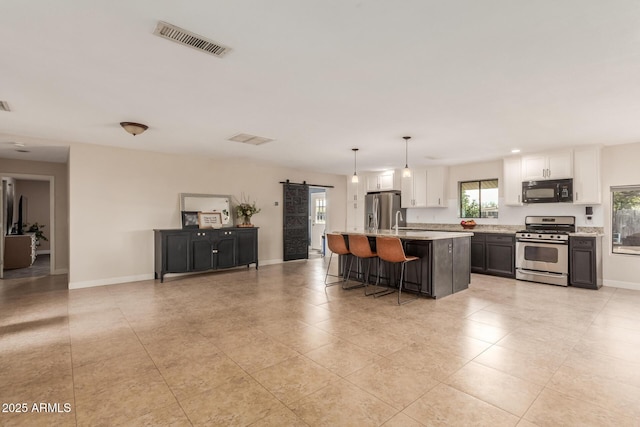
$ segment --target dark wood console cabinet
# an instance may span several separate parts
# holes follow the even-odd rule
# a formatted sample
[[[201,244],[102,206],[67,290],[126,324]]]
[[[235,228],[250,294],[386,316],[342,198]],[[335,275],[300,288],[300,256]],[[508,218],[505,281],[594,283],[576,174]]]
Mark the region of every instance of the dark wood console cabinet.
[[[600,237],[594,237],[570,236],[569,243],[569,286],[591,289],[599,289],[602,285],[602,267],[601,262],[602,258]]]
[[[475,232],[471,239],[471,272],[506,277],[512,278],[515,277],[515,235],[498,233],[479,233]]]
[[[215,270],[253,264],[258,268],[258,228],[238,228],[209,229],[192,229],[154,230],[155,248],[155,278],[163,281],[165,273],[182,273]]]

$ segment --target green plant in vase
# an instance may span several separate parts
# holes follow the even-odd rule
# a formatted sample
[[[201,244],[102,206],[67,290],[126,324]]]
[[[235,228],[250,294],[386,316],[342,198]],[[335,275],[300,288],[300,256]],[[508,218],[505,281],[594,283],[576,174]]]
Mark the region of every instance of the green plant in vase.
[[[255,214],[260,213],[261,209],[257,207],[255,201],[250,203],[248,200],[243,197],[243,201],[236,206],[236,213],[238,218],[242,218],[243,223],[239,225],[241,226],[248,227],[252,227],[251,221],[251,217]]]
[[[48,241],[48,239],[44,234],[42,230],[46,225],[42,225],[37,222],[34,223],[30,225],[28,223],[23,225],[24,228],[28,227],[26,232],[33,233],[34,233],[36,238],[36,245],[39,246],[41,241]]]

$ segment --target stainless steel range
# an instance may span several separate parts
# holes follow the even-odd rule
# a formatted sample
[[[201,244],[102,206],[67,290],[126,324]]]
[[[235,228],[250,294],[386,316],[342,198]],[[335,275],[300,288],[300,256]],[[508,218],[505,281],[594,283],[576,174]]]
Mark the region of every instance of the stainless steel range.
[[[575,232],[575,216],[526,216],[525,221],[526,229],[516,233],[516,279],[563,286],[568,286],[568,247],[569,233]]]

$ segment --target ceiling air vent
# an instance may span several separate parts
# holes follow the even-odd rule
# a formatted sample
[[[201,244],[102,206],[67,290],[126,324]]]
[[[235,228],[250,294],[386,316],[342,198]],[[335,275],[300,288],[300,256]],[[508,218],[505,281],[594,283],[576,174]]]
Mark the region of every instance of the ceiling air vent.
[[[7,112],[11,111],[9,106],[7,102],[5,101],[0,101],[0,111],[7,111]]]
[[[253,145],[260,145],[274,140],[274,139],[263,137],[247,134],[241,133],[229,138],[230,141],[239,142],[248,144]]]
[[[230,48],[223,46],[201,36],[162,21],[159,21],[154,32],[154,34],[159,36],[193,48],[218,57],[222,57],[231,50]]]

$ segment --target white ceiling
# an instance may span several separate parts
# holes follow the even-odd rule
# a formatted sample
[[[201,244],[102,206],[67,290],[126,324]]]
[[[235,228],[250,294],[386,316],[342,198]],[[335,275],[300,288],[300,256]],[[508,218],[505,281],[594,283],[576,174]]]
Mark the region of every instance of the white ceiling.
[[[404,136],[409,134],[409,165],[458,164],[502,157],[519,147],[524,153],[577,145],[640,142],[640,2],[636,0],[398,0],[238,0],[234,1],[84,0],[4,0],[0,17],[0,100],[7,101],[12,112],[0,112],[0,156],[23,158],[12,143],[30,140],[73,141],[172,153],[247,158],[309,170],[348,174],[353,172],[353,147],[358,147],[358,170],[371,170],[404,166]],[[233,48],[224,58],[217,58],[152,35],[160,19]],[[239,132],[276,139],[259,147],[226,140]],[[134,138],[119,127],[121,121],[144,122],[150,129]]]

